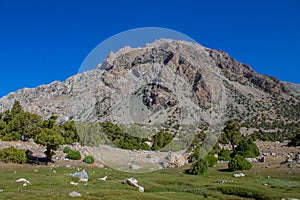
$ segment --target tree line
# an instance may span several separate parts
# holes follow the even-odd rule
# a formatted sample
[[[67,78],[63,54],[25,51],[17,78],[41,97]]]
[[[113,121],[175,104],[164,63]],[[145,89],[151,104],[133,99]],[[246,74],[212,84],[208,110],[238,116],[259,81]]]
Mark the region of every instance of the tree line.
[[[75,124],[72,120],[61,124],[57,124],[56,121],[58,117],[54,115],[47,119],[43,119],[40,115],[24,111],[19,101],[16,100],[10,110],[7,110],[3,113],[0,112],[0,139],[4,141],[15,141],[19,140],[23,141],[27,141],[31,139],[38,144],[45,146],[46,148],[45,154],[48,162],[52,162],[52,157],[59,146],[63,144],[71,144],[75,142],[79,142],[79,137],[77,133]]]

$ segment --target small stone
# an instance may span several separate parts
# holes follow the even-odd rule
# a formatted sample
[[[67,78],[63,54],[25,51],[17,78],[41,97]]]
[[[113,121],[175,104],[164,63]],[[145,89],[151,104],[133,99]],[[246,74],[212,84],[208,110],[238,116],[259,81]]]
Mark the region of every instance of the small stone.
[[[221,179],[216,182],[218,183],[225,183],[227,181],[223,179]]]
[[[105,176],[98,179],[99,180],[106,181],[107,180],[107,176]]]
[[[74,197],[81,197],[81,194],[75,191],[72,192],[71,193],[70,191],[69,196]]]
[[[104,165],[100,163],[100,164],[95,165],[100,168],[103,168],[104,166]]]
[[[78,185],[78,183],[72,181],[72,182],[69,183],[73,185]]]
[[[138,187],[139,191],[140,192],[144,192],[144,187],[140,187],[142,186]]]
[[[137,165],[134,165],[134,164],[130,166],[130,169],[137,170],[135,169],[140,169],[141,167]]]

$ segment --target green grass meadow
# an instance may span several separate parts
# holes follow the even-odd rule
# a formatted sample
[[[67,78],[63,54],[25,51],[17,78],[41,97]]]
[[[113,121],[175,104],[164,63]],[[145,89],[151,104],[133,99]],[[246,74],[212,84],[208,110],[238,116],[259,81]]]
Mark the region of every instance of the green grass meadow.
[[[232,176],[233,172],[227,171],[227,163],[220,163],[215,167],[209,169],[208,175],[199,176],[183,174],[185,168],[165,169],[149,173],[127,173],[115,170],[107,167],[101,168],[88,165],[81,165],[77,167],[56,167],[32,165],[0,164],[0,187],[3,191],[0,194],[0,199],[28,199],[32,200],[37,199],[102,199],[140,199],[144,200],[163,199],[221,199],[269,199],[296,198],[300,199],[300,175],[299,170],[277,168],[271,169],[264,169],[262,164],[255,164],[253,169],[249,171],[244,171],[245,177],[236,178]],[[71,181],[78,182],[76,177],[68,176],[77,171],[85,168],[89,176],[89,182],[80,182],[76,185],[69,184]],[[139,184],[145,188],[144,193],[138,191],[137,188],[122,184],[123,179],[133,177],[137,179]],[[24,178],[30,181],[30,184],[24,187],[21,183],[15,183],[18,178]],[[73,191],[81,193],[82,197],[70,197],[69,193]],[[106,181],[97,180],[99,177],[108,176]],[[222,179],[226,180],[225,184],[217,182]]]

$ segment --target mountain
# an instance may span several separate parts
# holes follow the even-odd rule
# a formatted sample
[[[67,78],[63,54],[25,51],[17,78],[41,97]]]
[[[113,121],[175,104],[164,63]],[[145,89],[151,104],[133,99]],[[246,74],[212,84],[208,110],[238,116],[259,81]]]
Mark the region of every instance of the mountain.
[[[0,111],[2,112],[10,108],[15,100],[19,100],[26,111],[37,113],[46,118],[57,113],[60,122],[70,120],[86,122],[101,121],[107,120],[124,124],[136,123],[141,124],[167,124],[171,125],[186,124],[214,124],[214,121],[223,121],[230,118],[237,118],[243,128],[244,133],[260,132],[281,134],[290,133],[299,126],[300,112],[300,85],[278,81],[277,78],[257,73],[248,65],[238,62],[223,51],[206,48],[200,45],[184,41],[179,41],[167,39],[160,39],[141,48],[124,47],[115,53],[111,52],[103,62],[94,69],[71,77],[63,82],[56,81],[52,83],[34,88],[25,88],[9,94],[0,99]]]

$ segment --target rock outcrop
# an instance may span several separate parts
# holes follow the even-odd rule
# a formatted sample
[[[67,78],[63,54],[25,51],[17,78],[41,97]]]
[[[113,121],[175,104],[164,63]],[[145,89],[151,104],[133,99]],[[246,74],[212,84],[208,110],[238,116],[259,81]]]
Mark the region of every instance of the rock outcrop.
[[[179,122],[183,124],[203,124],[211,122],[213,118],[218,119],[220,113],[229,118],[239,118],[243,122],[251,123],[255,120],[263,119],[271,123],[278,119],[283,119],[287,122],[294,120],[299,122],[299,89],[298,85],[281,82],[273,77],[258,74],[248,65],[240,63],[222,51],[209,49],[194,43],[164,39],[160,39],[141,48],[124,47],[117,52],[111,52],[105,60],[95,69],[73,76],[62,82],[56,81],[52,83],[34,88],[25,88],[9,94],[0,99],[0,113],[10,108],[15,100],[19,100],[24,110],[39,114],[45,118],[49,117],[53,114],[57,114],[60,122],[71,120],[89,122],[101,120],[120,121],[127,123],[163,123],[175,125]],[[211,111],[220,111],[212,117]]]
[[[232,81],[235,81],[244,84],[252,83],[266,92],[271,93],[290,93],[289,89],[284,83],[280,82],[277,78],[265,75],[261,75],[254,71],[249,65],[238,62],[233,58],[223,51],[218,50],[206,49],[210,56],[218,67],[221,69],[225,77]]]

